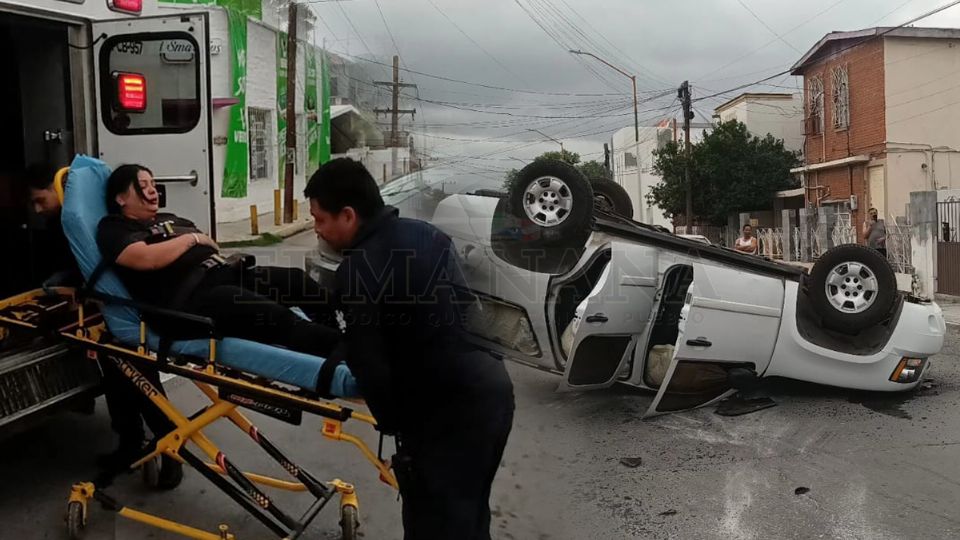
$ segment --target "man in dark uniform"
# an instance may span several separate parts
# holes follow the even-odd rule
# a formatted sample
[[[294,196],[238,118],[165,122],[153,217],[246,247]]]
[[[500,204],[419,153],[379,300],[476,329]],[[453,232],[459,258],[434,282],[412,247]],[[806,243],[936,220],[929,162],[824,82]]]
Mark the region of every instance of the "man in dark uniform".
[[[322,166],[311,178],[304,193],[309,198],[318,236],[344,256],[337,272],[335,300],[341,306],[338,315],[344,336],[343,354],[382,433],[395,435],[398,450],[392,461],[403,499],[403,522],[406,540],[438,539],[473,540],[490,539],[489,493],[511,429],[514,409],[513,386],[501,361],[468,345],[462,333],[462,319],[468,300],[459,286],[464,284],[452,241],[429,223],[399,217],[395,208],[385,206],[375,181],[362,164],[348,159],[336,159]]]

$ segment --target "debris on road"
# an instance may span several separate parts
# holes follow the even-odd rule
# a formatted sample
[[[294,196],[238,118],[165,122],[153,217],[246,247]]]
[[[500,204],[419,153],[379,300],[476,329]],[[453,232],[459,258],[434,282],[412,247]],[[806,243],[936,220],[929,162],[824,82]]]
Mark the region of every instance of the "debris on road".
[[[795,490],[795,495],[799,495],[798,496],[806,494],[810,492],[810,488],[804,487],[797,487]]]
[[[679,512],[678,511],[673,509],[671,509],[664,512],[659,513],[659,516],[670,516],[675,515]]]
[[[630,468],[634,468],[639,467],[642,463],[642,457],[626,457],[620,459],[620,463],[625,466]]]

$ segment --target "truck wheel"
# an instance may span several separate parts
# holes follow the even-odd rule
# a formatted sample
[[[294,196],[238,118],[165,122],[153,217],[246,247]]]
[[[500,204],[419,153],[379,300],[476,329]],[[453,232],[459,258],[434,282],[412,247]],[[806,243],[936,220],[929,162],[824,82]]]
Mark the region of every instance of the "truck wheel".
[[[826,327],[843,332],[857,332],[881,322],[890,314],[897,296],[896,276],[888,261],[876,250],[858,244],[846,244],[829,249],[817,262],[810,273],[811,284],[808,290],[813,305]]]
[[[508,198],[512,213],[519,218],[533,223],[539,230],[541,245],[561,245],[582,239],[584,233],[589,227],[592,218],[594,194],[589,181],[574,167],[564,162],[555,160],[534,161],[522,169],[511,186]]]
[[[590,180],[594,195],[595,205],[600,209],[607,212],[617,214],[632,219],[634,214],[633,204],[628,194],[623,187],[611,180],[604,178],[596,178]]]
[[[341,519],[340,523],[341,527],[341,536],[342,540],[357,540],[357,530],[359,527],[359,516],[358,509],[354,506],[348,504],[341,507]]]
[[[85,520],[83,504],[76,501],[68,502],[67,515],[67,523],[68,537],[72,540],[80,540],[84,537],[85,525]]]

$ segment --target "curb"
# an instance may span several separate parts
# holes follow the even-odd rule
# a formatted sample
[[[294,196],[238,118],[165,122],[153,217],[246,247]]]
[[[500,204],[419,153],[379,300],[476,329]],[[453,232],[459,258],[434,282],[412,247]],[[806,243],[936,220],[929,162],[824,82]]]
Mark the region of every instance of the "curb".
[[[238,244],[245,244],[263,239],[265,235],[269,235],[283,239],[285,239],[310,229],[313,225],[312,221],[304,221],[296,223],[288,224],[284,225],[273,231],[269,231],[256,236],[250,235],[229,239],[224,239],[217,242],[222,246],[227,247]]]

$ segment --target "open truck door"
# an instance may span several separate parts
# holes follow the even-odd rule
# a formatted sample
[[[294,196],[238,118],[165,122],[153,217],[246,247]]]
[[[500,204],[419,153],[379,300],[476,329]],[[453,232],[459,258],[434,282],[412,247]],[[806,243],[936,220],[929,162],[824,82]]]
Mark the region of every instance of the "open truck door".
[[[208,15],[204,13],[95,22],[91,25],[96,44],[93,51],[96,74],[97,122],[99,157],[112,167],[127,163],[139,163],[153,171],[161,197],[161,207],[190,220],[215,238],[214,194],[213,185],[209,43]]]
[[[694,263],[693,279],[686,296],[673,357],[655,398],[644,416],[648,417],[708,405],[735,393],[731,383],[730,370],[738,367],[761,375],[770,363],[780,326],[784,289],[782,279],[757,275],[730,267]]]
[[[616,383],[625,365],[632,356],[638,339],[652,318],[658,286],[658,250],[653,247],[616,242],[611,245],[610,260],[587,299],[574,339],[561,387],[566,390],[584,390],[610,387]]]

